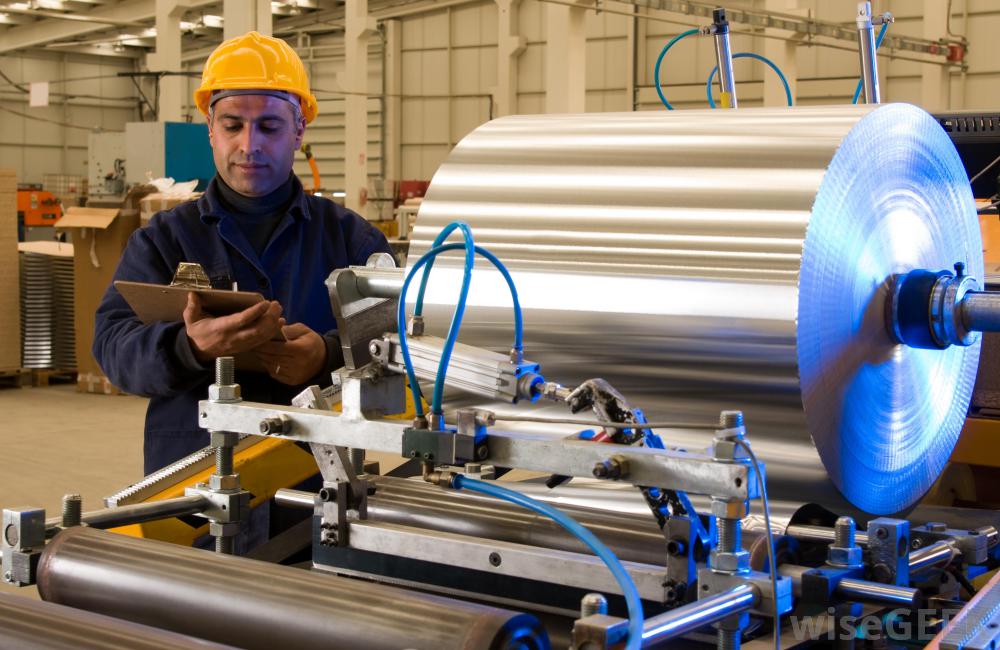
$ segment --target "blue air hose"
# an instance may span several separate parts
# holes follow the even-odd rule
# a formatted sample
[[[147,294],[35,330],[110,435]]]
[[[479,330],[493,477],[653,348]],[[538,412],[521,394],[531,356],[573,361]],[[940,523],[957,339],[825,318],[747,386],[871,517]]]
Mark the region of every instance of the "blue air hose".
[[[876,52],[883,41],[887,31],[889,23],[888,22],[884,22],[876,39],[875,46]],[[859,80],[853,97],[852,104],[857,104],[859,100],[863,87],[863,78]]]
[[[784,87],[788,106],[793,106],[793,100],[790,86],[785,76],[777,65],[765,57],[751,52],[743,52],[732,54],[732,59],[745,58],[750,58],[761,61],[771,68],[779,77]],[[709,76],[706,85],[706,93],[710,107],[714,109],[716,105],[712,96],[712,85],[715,76],[718,72],[718,66],[715,66]]]
[[[406,337],[406,323],[405,316],[406,294],[412,280],[420,268],[431,264],[438,255],[446,252],[465,248],[466,244],[453,243],[436,246],[422,256],[411,269],[406,278],[400,293],[397,317],[401,352],[414,401],[416,416],[423,417],[420,389],[413,368]],[[474,252],[484,257],[494,265],[504,278],[509,288],[514,308],[514,348],[523,351],[523,316],[516,288],[509,271],[492,253],[481,247],[473,245]],[[439,365],[439,372],[435,384],[432,412],[440,414],[445,380],[445,376]],[[464,300],[460,309],[465,310]]]
[[[634,583],[614,553],[586,528],[561,511],[549,505],[512,490],[500,486],[494,483],[479,481],[458,474],[453,481],[453,486],[457,489],[465,489],[505,500],[550,518],[576,537],[595,553],[609,568],[622,590],[626,601],[629,617],[627,650],[641,649],[644,620],[641,601]]]
[[[665,56],[672,46],[684,38],[690,36],[699,34],[700,30],[696,28],[681,33],[672,38],[664,47],[661,51],[656,61],[654,68],[654,85],[659,98],[665,107],[669,110],[674,110],[666,98],[662,90],[660,82],[660,71],[662,62]]]

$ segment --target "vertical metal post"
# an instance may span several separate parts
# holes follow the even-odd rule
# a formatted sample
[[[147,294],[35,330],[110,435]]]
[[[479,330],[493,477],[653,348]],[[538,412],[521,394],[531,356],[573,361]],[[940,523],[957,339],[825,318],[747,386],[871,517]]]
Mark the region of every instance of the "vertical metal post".
[[[239,482],[233,471],[234,455],[234,448],[238,441],[238,435],[230,432],[210,431],[211,443],[215,450],[215,472],[210,478],[209,488],[214,492],[239,491]],[[218,357],[216,361],[216,374],[214,391],[210,391],[210,396],[219,401],[237,401],[239,397],[238,386],[235,382],[235,361],[233,357]],[[238,513],[229,513],[236,518],[224,523],[215,521],[210,521],[210,533],[215,539],[215,551],[221,554],[234,554],[234,538],[239,529]]]
[[[880,104],[880,97],[874,29],[872,22],[871,3],[867,1],[858,2],[858,9],[856,21],[858,31],[860,64],[865,100],[867,104]]]
[[[720,104],[722,108],[737,108],[738,104],[735,87],[735,82],[732,64],[732,54],[730,46],[730,27],[723,7],[713,10],[713,23],[709,31],[713,34],[719,73],[720,95]]]

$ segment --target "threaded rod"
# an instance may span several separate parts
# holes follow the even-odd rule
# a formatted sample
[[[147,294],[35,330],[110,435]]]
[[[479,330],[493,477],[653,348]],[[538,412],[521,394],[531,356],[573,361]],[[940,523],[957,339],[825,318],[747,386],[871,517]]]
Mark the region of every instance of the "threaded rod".
[[[216,475],[225,476],[233,474],[233,448],[225,446],[215,447]]]
[[[65,494],[62,499],[62,526],[66,528],[80,525],[82,517],[82,497],[78,494]]]
[[[218,385],[233,385],[235,382],[235,364],[234,357],[220,357],[216,358],[216,363],[215,367],[216,373],[216,378],[215,383]]]
[[[215,552],[221,554],[234,555],[234,537],[230,536],[217,536],[215,539]]]

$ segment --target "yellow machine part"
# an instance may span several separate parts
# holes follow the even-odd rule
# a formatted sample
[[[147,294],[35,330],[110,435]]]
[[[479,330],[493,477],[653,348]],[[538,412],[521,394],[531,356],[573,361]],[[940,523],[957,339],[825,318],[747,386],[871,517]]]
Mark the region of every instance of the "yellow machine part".
[[[240,475],[241,486],[252,494],[250,507],[256,507],[270,500],[280,488],[292,487],[312,476],[317,472],[316,462],[310,452],[287,440],[266,439],[234,455],[234,471]],[[190,546],[198,538],[208,533],[208,522],[196,527],[178,518],[162,520],[120,527],[112,530],[117,533],[186,545]],[[183,496],[185,488],[208,480],[215,468],[209,468],[167,488],[145,500],[152,501]]]
[[[234,456],[234,471],[239,474],[241,486],[252,494],[250,505],[253,508],[269,501],[279,489],[293,487],[317,473],[316,462],[310,452],[287,440],[269,438],[238,452]],[[208,523],[195,527],[178,517],[162,520],[125,526],[111,530],[116,533],[192,546],[196,539],[208,533]],[[168,487],[146,499],[147,502],[183,496],[185,488],[207,482],[215,469],[211,467]],[[411,392],[406,389],[406,411],[389,419],[409,420],[415,416],[414,404]],[[342,406],[338,403],[332,409],[339,412]]]
[[[969,417],[966,422],[951,456],[951,461],[973,465],[992,467],[1000,467],[1000,420],[974,417]]]

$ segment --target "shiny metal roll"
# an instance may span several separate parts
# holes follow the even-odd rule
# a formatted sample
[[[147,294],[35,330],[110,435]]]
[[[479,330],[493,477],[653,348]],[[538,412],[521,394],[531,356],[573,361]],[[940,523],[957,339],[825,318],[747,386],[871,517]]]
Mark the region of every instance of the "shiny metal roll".
[[[549,649],[548,637],[534,616],[386,586],[306,571],[257,561],[79,527],[62,530],[47,546],[39,562],[37,583],[40,595],[45,600],[253,650],[284,647],[302,649],[369,648],[373,649],[506,648]]]
[[[980,347],[918,350],[894,344],[887,332],[885,302],[892,275],[920,267],[936,271],[964,261],[969,274],[983,281],[980,234],[968,180],[950,140],[928,113],[907,104],[884,105],[502,117],[476,129],[456,147],[435,175],[416,222],[410,254],[412,265],[444,225],[457,219],[471,224],[477,243],[491,250],[512,270],[524,310],[526,357],[541,364],[547,379],[569,385],[597,375],[610,380],[653,419],[716,419],[721,408],[746,410],[750,439],[766,462],[773,493],[876,514],[896,513],[914,504],[940,474],[965,419]],[[460,340],[501,350],[510,348],[510,299],[501,277],[482,262],[477,266]],[[446,327],[460,281],[461,255],[438,262],[426,296],[429,330],[438,334]],[[706,433],[665,431],[667,443],[690,448],[707,447]],[[563,433],[571,428],[546,425],[531,428]]]
[[[132,650],[235,650],[231,647],[78,609],[0,592],[0,648],[7,650],[120,650],[124,648]]]

